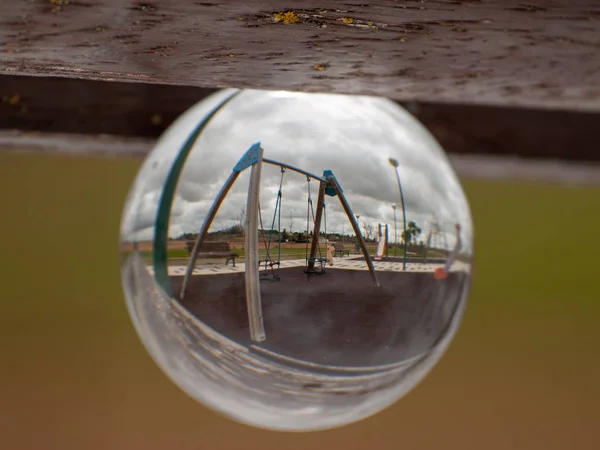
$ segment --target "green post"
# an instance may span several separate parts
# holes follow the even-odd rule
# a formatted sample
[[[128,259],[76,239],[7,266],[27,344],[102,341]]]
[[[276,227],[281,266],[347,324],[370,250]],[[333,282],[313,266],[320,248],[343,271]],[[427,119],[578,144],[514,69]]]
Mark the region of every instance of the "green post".
[[[177,185],[186,160],[196,141],[206,126],[217,112],[242,91],[238,89],[234,91],[226,97],[207,114],[192,130],[182,145],[177,155],[165,180],[162,193],[159,202],[155,222],[155,227],[153,247],[153,264],[156,282],[165,292],[170,293],[171,289],[168,274],[168,262],[167,257],[168,237],[171,209],[174,198]]]

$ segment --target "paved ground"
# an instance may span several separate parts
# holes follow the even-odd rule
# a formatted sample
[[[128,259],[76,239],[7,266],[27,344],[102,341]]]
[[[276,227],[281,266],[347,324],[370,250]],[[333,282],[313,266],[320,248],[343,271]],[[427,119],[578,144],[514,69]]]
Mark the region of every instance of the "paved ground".
[[[374,286],[363,261],[344,260],[344,264],[336,264],[335,268],[328,267],[325,275],[308,277],[303,271],[301,264],[281,268],[279,282],[261,282],[261,295],[267,340],[257,346],[270,352],[307,362],[327,365],[364,367],[375,365],[394,364],[429,351],[445,331],[462,298],[469,276],[463,272],[454,272],[444,281],[435,280],[430,270],[401,271],[402,264],[387,263],[393,270],[381,271],[383,263],[378,263],[378,277],[382,287]],[[246,346],[255,344],[249,339],[248,319],[243,268],[241,264],[237,268],[225,267],[198,269],[199,275],[191,277],[186,296],[182,303],[196,317],[224,336]],[[174,295],[179,292],[183,278],[179,273],[171,278]]]
[[[193,271],[193,275],[206,275],[217,274],[240,273],[245,272],[245,263],[242,262],[236,263],[236,267],[232,267],[221,262],[215,262],[221,260],[214,260],[210,261],[201,261]],[[327,266],[325,270],[334,269],[357,270],[368,270],[366,263],[362,258],[335,258],[333,266]],[[400,258],[395,260],[374,261],[374,267],[377,272],[403,272],[403,265]],[[439,263],[426,264],[420,263],[407,263],[406,268],[406,272],[418,272],[420,273],[429,272],[433,273],[438,267],[443,267],[443,264]],[[297,259],[293,260],[285,260],[281,261],[281,269],[287,268],[302,267],[306,264],[304,259]],[[183,276],[186,271],[186,265],[169,266],[169,276]],[[450,270],[453,271],[465,271],[469,268],[467,264],[457,261]],[[152,266],[147,268],[152,274]]]

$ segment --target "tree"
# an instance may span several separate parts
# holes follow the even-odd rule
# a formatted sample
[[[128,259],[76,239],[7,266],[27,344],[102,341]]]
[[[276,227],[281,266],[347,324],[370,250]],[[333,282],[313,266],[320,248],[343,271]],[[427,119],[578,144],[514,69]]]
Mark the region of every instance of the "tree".
[[[422,232],[421,228],[417,226],[417,225],[414,221],[410,221],[407,225],[406,234],[406,239],[404,231],[402,231],[401,236],[403,241],[410,245],[411,243],[416,242],[418,237]]]
[[[375,232],[375,228],[374,227],[371,223],[368,222],[364,224],[365,235],[365,239],[368,240],[372,240],[374,236]]]
[[[292,213],[290,210],[289,219],[289,233],[292,234],[293,234],[294,219],[292,215]]]
[[[245,205],[242,205],[240,212],[237,217],[236,219],[237,223],[237,225],[241,233],[245,230],[247,223],[247,217]]]

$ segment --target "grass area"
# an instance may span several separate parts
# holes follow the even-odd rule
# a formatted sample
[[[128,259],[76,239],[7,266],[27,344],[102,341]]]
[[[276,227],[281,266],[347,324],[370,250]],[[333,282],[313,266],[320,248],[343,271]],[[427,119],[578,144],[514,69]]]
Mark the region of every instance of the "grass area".
[[[167,251],[167,256],[169,259],[174,258],[188,258],[189,254],[187,250],[179,249],[171,249]],[[145,252],[140,252],[141,256],[146,259],[150,259],[151,260],[153,256],[152,251],[143,251]]]
[[[125,196],[138,167],[138,161],[57,157],[49,155],[0,153],[0,200],[5,212],[1,220],[0,260],[2,311],[0,315],[0,430],[0,447],[13,450],[46,449],[126,450],[195,449],[299,450],[308,448],[354,450],[373,447],[382,450],[397,450],[399,435],[404,446],[416,450],[476,448],[491,450],[530,450],[597,449],[600,436],[597,400],[600,396],[600,361],[597,356],[600,339],[597,265],[600,188],[574,188],[526,183],[467,181],[464,185],[472,207],[475,225],[475,279],[463,325],[445,357],[415,390],[388,410],[358,424],[329,432],[297,434],[271,433],[232,423],[186,397],[162,374],[140,344],[127,313],[118,268],[119,221]],[[569,245],[559,246],[568,230]]]

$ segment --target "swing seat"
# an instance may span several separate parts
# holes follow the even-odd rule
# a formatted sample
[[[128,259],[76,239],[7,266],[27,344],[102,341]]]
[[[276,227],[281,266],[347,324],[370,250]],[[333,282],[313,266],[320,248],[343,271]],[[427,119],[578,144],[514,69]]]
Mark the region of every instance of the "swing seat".
[[[326,273],[324,268],[327,261],[328,260],[326,258],[318,257],[315,258],[307,258],[307,265],[305,269],[304,270],[305,273],[314,274],[322,274]],[[313,268],[309,268],[310,263],[318,263],[320,267],[317,267],[316,264]]]
[[[259,260],[259,267],[266,267],[268,266],[272,268],[274,266],[280,266],[280,261],[265,260],[261,260],[260,262]]]
[[[280,265],[280,261],[273,261],[268,259],[259,261],[259,279],[262,281],[279,281],[280,279],[278,272]]]
[[[310,262],[315,262],[324,263],[326,262],[326,258],[318,257],[314,257],[316,258],[307,258],[307,260],[310,264]]]

